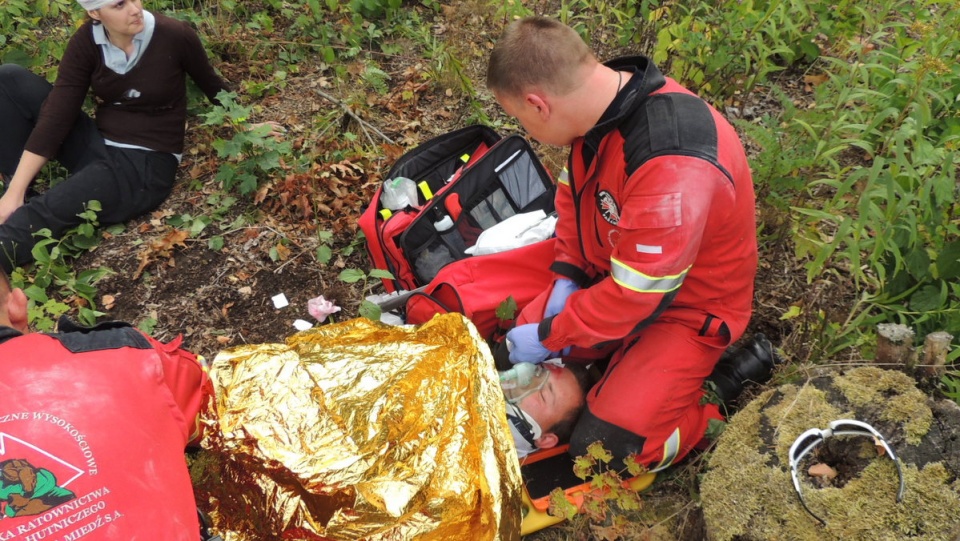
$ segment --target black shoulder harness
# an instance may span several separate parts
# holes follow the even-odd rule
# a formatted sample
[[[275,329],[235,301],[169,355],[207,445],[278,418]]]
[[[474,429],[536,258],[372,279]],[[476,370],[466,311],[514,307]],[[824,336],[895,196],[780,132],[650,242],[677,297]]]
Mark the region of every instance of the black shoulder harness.
[[[129,347],[140,349],[151,349],[151,345],[143,335],[129,324],[122,322],[104,322],[92,327],[84,327],[66,317],[61,317],[58,323],[58,332],[48,335],[60,342],[66,349],[74,353]]]

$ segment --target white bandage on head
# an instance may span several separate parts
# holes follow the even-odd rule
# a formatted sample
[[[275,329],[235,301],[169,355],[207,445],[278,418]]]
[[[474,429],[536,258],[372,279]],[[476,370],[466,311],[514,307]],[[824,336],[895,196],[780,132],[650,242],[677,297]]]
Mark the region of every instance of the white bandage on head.
[[[91,11],[99,9],[103,7],[112,3],[116,2],[118,0],[77,0],[80,5],[83,9],[87,11]]]

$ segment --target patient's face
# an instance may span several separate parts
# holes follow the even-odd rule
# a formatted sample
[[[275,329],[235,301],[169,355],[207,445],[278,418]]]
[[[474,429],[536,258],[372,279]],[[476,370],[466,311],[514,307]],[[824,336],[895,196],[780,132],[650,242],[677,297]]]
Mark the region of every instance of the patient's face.
[[[550,364],[541,365],[549,371],[548,380],[540,390],[523,398],[518,405],[522,410],[534,418],[544,431],[549,431],[551,427],[564,418],[567,413],[581,405],[584,399],[583,394],[574,375],[569,369]]]

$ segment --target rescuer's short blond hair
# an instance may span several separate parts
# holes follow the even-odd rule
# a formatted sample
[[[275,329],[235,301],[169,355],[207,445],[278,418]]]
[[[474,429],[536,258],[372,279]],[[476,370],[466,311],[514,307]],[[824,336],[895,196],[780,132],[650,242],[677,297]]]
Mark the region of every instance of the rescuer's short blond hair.
[[[517,20],[506,28],[491,53],[487,74],[487,86],[491,91],[516,97],[533,88],[541,88],[558,95],[565,95],[579,85],[580,67],[597,61],[589,47],[573,29],[552,18],[536,16]]]

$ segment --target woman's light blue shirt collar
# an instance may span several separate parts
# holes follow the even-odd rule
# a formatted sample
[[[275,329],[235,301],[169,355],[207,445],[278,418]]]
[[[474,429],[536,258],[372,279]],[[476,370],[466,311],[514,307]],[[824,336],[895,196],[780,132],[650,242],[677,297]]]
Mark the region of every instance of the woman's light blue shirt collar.
[[[100,46],[103,53],[105,65],[117,74],[124,74],[131,70],[138,62],[144,53],[152,38],[156,23],[153,13],[143,10],[144,29],[133,37],[134,53],[128,58],[125,52],[111,43],[107,37],[106,32],[102,24],[93,25],[94,42]]]

